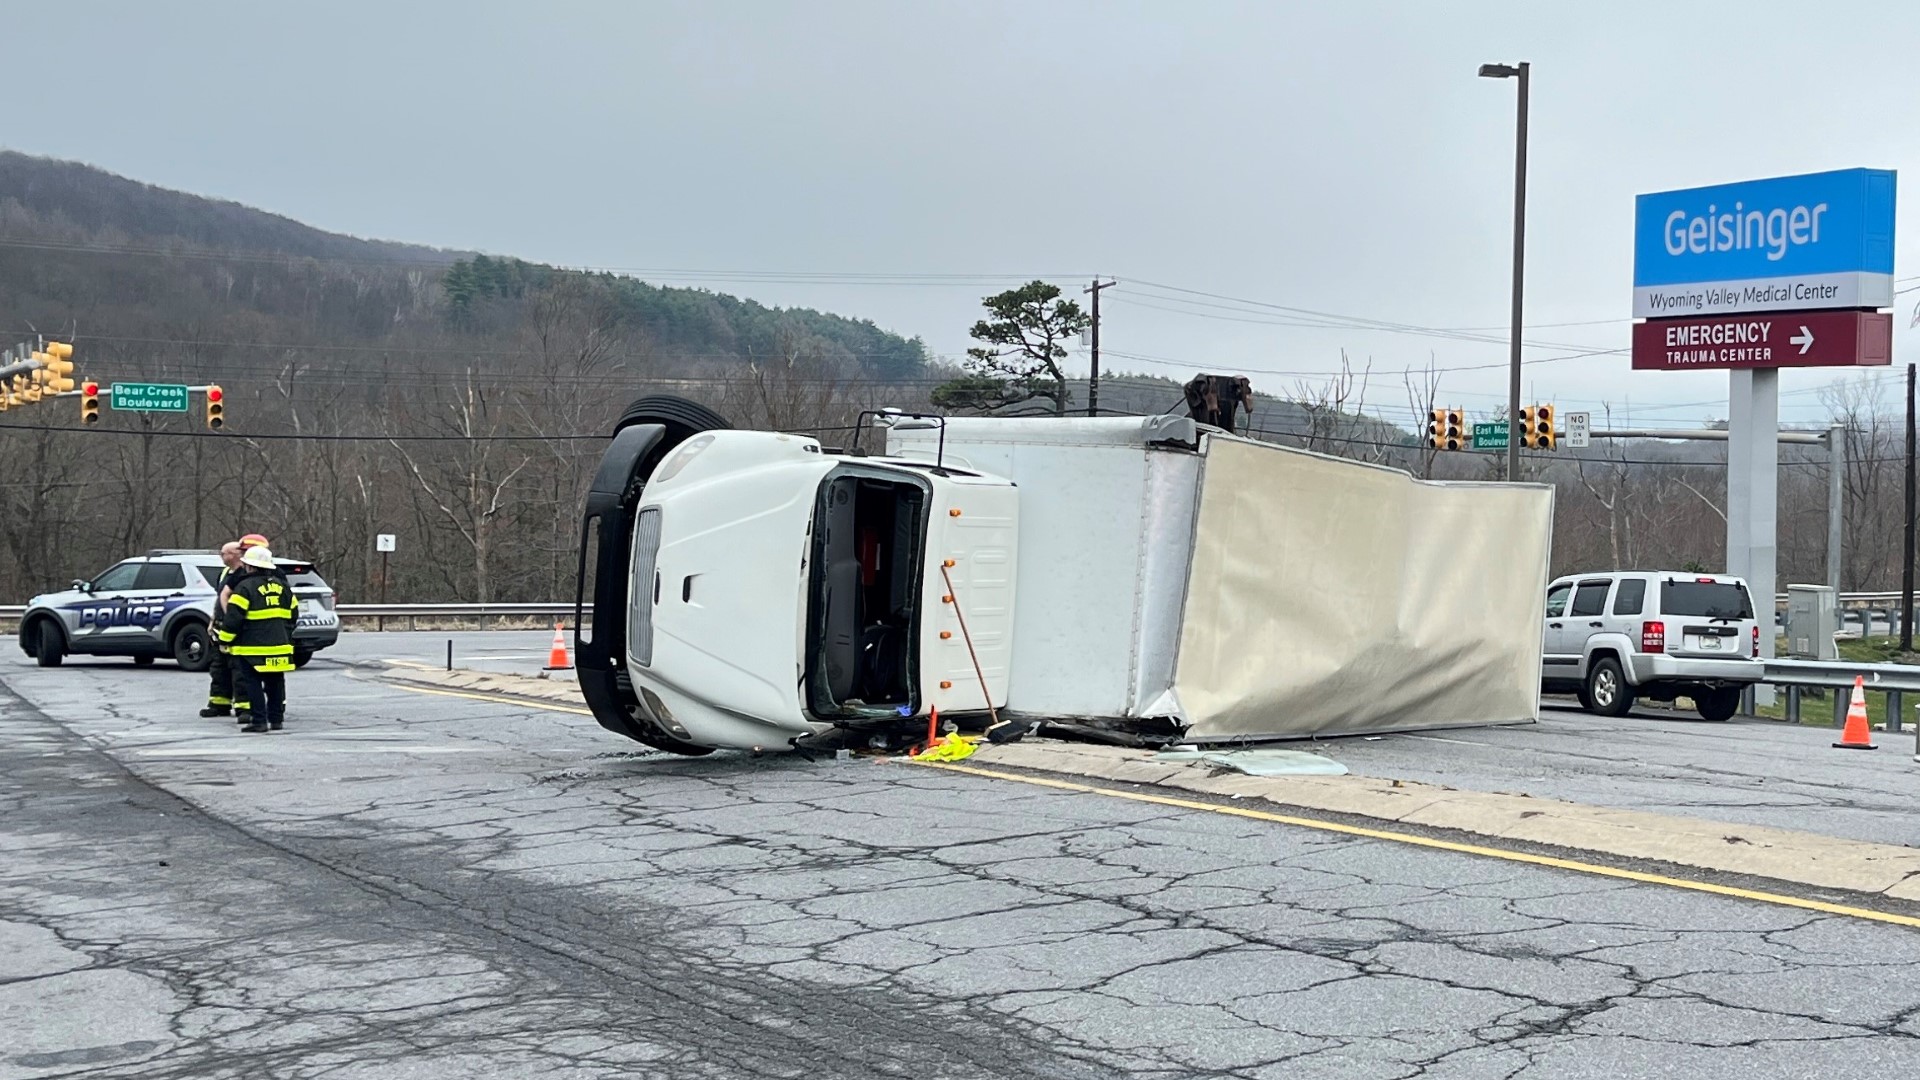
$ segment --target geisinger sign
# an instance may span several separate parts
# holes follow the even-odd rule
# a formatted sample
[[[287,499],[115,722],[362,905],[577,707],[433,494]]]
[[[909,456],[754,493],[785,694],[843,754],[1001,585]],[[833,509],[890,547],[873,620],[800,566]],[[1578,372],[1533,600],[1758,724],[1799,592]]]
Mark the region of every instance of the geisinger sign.
[[[1634,317],[1670,318],[1758,311],[1886,307],[1892,302],[1895,172],[1888,170],[1852,169],[1642,195],[1636,199]]]

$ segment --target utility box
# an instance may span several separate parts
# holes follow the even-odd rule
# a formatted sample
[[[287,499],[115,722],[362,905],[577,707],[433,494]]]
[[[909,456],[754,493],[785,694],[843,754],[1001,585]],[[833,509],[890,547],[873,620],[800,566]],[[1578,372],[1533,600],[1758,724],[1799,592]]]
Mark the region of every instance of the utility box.
[[[1786,631],[1788,656],[1799,659],[1829,660],[1838,659],[1836,637],[1839,630],[1836,592],[1829,587],[1812,585],[1789,585]]]

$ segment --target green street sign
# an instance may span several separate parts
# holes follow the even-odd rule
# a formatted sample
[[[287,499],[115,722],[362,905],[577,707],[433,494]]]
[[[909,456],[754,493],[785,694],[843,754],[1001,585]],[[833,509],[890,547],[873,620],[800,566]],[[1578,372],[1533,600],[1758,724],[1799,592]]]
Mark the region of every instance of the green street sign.
[[[109,403],[115,411],[158,412],[175,412],[184,413],[189,411],[189,389],[187,385],[131,382],[116,382],[110,388]]]
[[[1504,422],[1479,423],[1473,424],[1471,450],[1504,450],[1508,448],[1509,440],[1509,425]]]

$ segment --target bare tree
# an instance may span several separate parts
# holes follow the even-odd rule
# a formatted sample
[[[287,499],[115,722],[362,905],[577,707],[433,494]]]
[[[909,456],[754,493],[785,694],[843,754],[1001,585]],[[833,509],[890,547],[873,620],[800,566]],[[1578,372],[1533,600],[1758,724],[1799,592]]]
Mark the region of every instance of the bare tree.
[[[504,434],[503,412],[468,371],[464,389],[446,409],[431,412],[428,426],[454,439],[452,451],[433,455],[417,453],[394,436],[387,439],[414,483],[423,519],[441,522],[463,544],[469,556],[472,575],[470,596],[475,602],[486,603],[494,598],[493,563],[497,539],[506,529],[514,482],[532,461],[531,453],[495,439]]]
[[[1425,435],[1433,412],[1438,406],[1438,397],[1441,375],[1434,355],[1430,352],[1427,362],[1419,369],[1409,368],[1403,373],[1403,381],[1413,422],[1413,429],[1419,438],[1418,473],[1422,478],[1432,479],[1435,461],[1440,452]]]

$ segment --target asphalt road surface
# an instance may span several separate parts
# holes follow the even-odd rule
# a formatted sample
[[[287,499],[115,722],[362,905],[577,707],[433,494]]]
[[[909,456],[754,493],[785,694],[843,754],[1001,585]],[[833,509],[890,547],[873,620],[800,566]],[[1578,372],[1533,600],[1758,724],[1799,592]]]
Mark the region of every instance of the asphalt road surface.
[[[329,658],[293,676],[287,732],[249,737],[197,716],[202,678],[109,660],[40,671],[8,649],[0,671],[0,1076],[365,1078],[648,1077],[1164,1077],[1541,1078],[1894,1076],[1920,1069],[1920,930],[1234,817],[887,763],[721,755],[685,760],[638,753],[576,713],[404,690]],[[425,635],[350,635],[336,656],[407,655]]]

